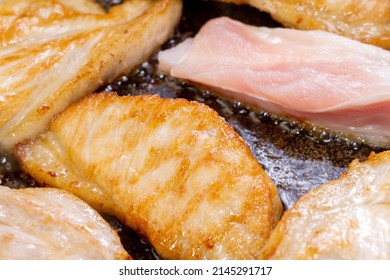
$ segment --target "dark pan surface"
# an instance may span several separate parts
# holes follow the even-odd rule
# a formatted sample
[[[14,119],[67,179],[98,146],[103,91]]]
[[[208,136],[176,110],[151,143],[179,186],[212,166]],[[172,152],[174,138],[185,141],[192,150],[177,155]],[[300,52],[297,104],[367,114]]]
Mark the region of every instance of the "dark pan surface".
[[[163,97],[180,98],[202,102],[213,108],[232,125],[245,140],[260,163],[276,184],[285,209],[290,208],[298,198],[312,188],[333,179],[337,178],[346,170],[349,163],[355,158],[363,160],[373,151],[380,151],[377,149],[342,139],[335,135],[324,133],[315,128],[306,131],[302,125],[293,121],[286,121],[257,110],[249,108],[243,104],[218,97],[211,92],[190,85],[182,81],[161,75],[156,70],[156,55],[128,75],[122,77],[115,83],[108,85],[99,90],[115,91],[122,95],[158,94]],[[228,16],[252,25],[275,27],[280,25],[272,20],[268,15],[247,6],[239,6],[211,1],[184,1],[183,17],[173,37],[161,48],[169,48],[188,37],[193,36],[208,19],[220,16]],[[135,259],[155,259],[159,257],[147,242],[132,231],[124,226],[113,217],[104,216],[118,231],[125,247]],[[12,187],[34,187],[38,184],[26,175],[18,171],[17,165],[11,155],[0,155],[0,175],[0,184]]]

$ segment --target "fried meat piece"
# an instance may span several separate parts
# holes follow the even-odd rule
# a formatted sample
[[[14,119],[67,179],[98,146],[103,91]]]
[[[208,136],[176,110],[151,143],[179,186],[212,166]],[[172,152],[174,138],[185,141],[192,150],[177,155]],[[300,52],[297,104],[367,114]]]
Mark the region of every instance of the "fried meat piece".
[[[0,152],[10,152],[16,143],[26,138],[33,137],[46,128],[53,116],[62,111],[73,102],[85,95],[91,93],[104,84],[114,81],[119,75],[126,74],[154,52],[171,34],[181,15],[181,0],[134,0],[112,7],[108,13],[95,1],[85,0],[70,1],[66,0],[28,0],[20,1],[2,0],[0,6]]]
[[[285,213],[272,234],[262,252],[262,258],[273,259],[390,259],[390,151],[371,155],[366,162],[352,161],[348,171],[338,179],[311,190],[308,194],[304,195],[293,207]]]
[[[206,105],[181,99],[165,99],[149,95],[120,97],[112,93],[102,93],[88,96],[70,107],[52,122],[48,131],[31,140],[18,144],[15,152],[21,161],[22,169],[43,184],[66,189],[77,195],[99,210],[115,215],[125,224],[147,238],[163,259],[252,259],[257,258],[261,248],[281,215],[282,209],[276,187],[253,156],[243,140],[216,112]]]
[[[47,260],[52,259],[60,260],[71,259],[130,259],[129,255],[124,249],[117,234],[103,218],[92,208],[75,196],[63,190],[48,188],[11,189],[0,185],[0,259],[14,260],[19,259]]]
[[[220,0],[224,2],[232,2],[238,4],[248,4],[261,10],[270,13],[273,18],[287,27],[305,30],[324,30],[367,43],[390,49],[390,0],[322,0],[318,1],[304,0]]]

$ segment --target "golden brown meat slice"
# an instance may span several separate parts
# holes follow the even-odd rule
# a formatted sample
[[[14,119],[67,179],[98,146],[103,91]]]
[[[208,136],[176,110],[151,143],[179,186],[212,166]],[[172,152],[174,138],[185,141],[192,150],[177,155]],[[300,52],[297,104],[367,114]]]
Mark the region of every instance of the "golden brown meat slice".
[[[157,96],[132,96],[120,97],[112,93],[102,93],[88,96],[71,106],[52,122],[48,131],[31,140],[17,145],[16,154],[20,159],[23,170],[35,177],[40,183],[69,190],[99,210],[116,215],[119,219],[142,235],[147,237],[162,258],[171,259],[250,259],[257,258],[261,248],[281,214],[282,208],[275,186],[252,155],[250,150],[236,132],[213,110],[204,104],[178,99],[162,99]]]
[[[60,260],[69,259],[129,259],[127,252],[123,249],[118,236],[104,219],[92,208],[75,196],[63,190],[48,188],[11,189],[0,185],[0,259],[56,259]]]
[[[377,154],[373,154],[364,162],[353,161],[347,173],[337,180],[328,183],[312,190],[298,201],[295,206],[286,212],[273,232],[262,253],[262,258],[274,259],[390,259],[390,150]]]
[[[114,80],[121,74],[129,72],[132,68],[150,55],[168,38],[179,20],[181,13],[181,0],[134,0],[112,7],[107,14],[97,1],[87,0],[68,1],[62,0],[27,0],[21,1],[1,0],[0,6],[0,151],[10,151],[18,141],[35,136],[47,126],[52,116],[62,111],[72,102],[93,91],[103,84]]]
[[[390,0],[321,0],[317,1],[307,0],[220,0],[224,2],[232,2],[238,4],[248,4],[266,12],[270,13],[273,18],[286,26],[304,30],[324,30],[348,37],[385,48],[390,49]]]

